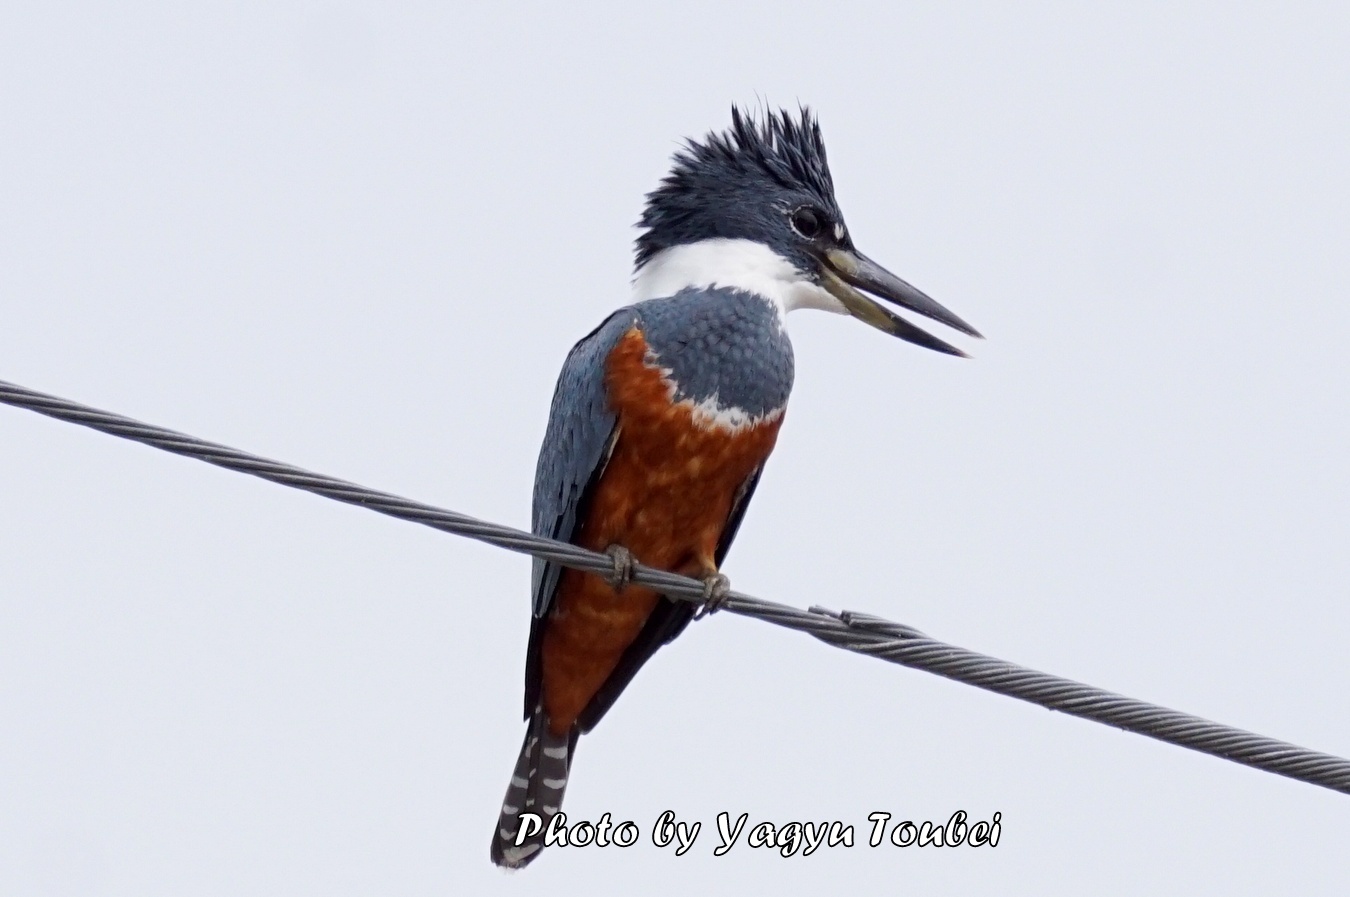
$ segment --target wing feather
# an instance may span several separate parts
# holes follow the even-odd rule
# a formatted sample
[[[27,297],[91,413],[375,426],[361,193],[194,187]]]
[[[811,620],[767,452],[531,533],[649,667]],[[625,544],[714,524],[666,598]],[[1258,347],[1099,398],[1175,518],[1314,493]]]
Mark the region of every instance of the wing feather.
[[[567,542],[575,541],[595,484],[604,470],[617,437],[617,419],[608,404],[604,381],[605,365],[611,351],[625,333],[641,320],[635,308],[619,309],[573,347],[562,368],[552,402],[550,416],[538,462],[534,487],[532,530],[535,534]],[[563,567],[535,558],[533,567],[532,596],[533,619],[526,665],[525,713],[527,718],[538,701],[540,684],[540,641],[545,620],[553,602]]]

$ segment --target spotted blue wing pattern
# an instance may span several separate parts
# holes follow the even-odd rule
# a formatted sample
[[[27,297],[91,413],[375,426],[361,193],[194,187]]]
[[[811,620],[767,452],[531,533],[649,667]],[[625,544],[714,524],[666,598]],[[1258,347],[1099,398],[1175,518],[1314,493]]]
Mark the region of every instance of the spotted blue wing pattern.
[[[605,361],[621,337],[639,320],[635,309],[627,308],[616,312],[574,346],[565,361],[557,384],[535,478],[532,527],[534,534],[570,542],[575,536],[589,487],[600,474],[613,446],[617,419],[608,404],[604,383]],[[533,571],[533,616],[542,617],[550,606],[562,568],[536,558]]]
[[[608,403],[604,381],[605,365],[609,355],[622,336],[641,320],[635,308],[624,308],[610,316],[599,327],[576,344],[567,357],[557,383],[535,478],[532,530],[537,535],[572,543],[576,537],[595,483],[603,471],[617,436],[617,420]],[[533,569],[533,616],[525,675],[525,717],[529,717],[538,701],[540,684],[540,641],[545,618],[553,602],[563,567],[535,558]]]

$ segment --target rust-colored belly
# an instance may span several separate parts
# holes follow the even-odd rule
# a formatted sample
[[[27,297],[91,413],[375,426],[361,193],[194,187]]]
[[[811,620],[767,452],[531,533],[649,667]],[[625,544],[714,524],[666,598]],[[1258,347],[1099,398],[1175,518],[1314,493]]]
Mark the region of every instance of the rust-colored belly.
[[[642,564],[694,576],[715,572],[715,551],[739,489],[772,451],[782,416],[733,430],[698,426],[691,402],[672,404],[661,371],[645,364],[647,345],[636,327],[619,342],[606,364],[606,384],[610,402],[618,417],[619,437],[606,470],[597,485],[577,542],[599,552],[615,544],[625,545]],[[619,595],[599,576],[564,570],[542,644],[542,698],[554,734],[566,733],[617,665],[622,654],[639,633],[660,596],[642,587],[629,587]]]

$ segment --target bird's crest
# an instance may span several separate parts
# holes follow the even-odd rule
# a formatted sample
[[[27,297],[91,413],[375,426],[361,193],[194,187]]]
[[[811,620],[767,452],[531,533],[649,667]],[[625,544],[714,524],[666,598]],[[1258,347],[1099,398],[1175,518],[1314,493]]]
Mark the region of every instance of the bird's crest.
[[[640,267],[668,244],[661,232],[678,231],[711,208],[709,203],[726,204],[731,212],[741,194],[769,187],[788,194],[807,194],[824,208],[835,208],[834,190],[819,122],[809,108],[801,105],[796,115],[785,109],[765,111],[762,119],[733,105],[731,127],[722,132],[710,132],[701,140],[689,139],[673,157],[671,171],[647,197],[646,206],[638,225],[644,232],[638,236],[636,266]]]

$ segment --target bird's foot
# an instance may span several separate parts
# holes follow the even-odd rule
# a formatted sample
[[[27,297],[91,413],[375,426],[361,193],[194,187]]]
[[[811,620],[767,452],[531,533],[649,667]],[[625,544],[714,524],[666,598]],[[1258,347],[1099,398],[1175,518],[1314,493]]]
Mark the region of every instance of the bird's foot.
[[[636,561],[631,552],[622,545],[615,544],[606,549],[605,553],[612,559],[612,572],[605,578],[616,593],[621,593],[632,580]]]
[[[697,620],[716,612],[724,605],[730,592],[730,581],[725,575],[713,570],[704,576],[703,602],[694,615],[693,619]]]

